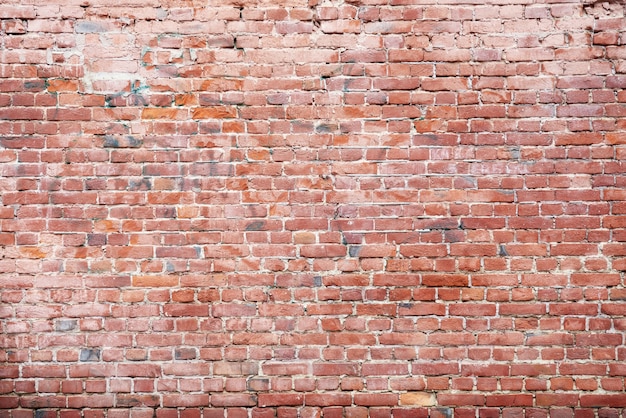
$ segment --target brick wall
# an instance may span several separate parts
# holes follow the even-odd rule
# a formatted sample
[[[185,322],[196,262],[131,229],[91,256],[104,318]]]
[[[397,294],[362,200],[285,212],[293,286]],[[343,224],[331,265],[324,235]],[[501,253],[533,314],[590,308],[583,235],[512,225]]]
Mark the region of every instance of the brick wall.
[[[479,0],[260,0],[3,0],[0,9],[0,417],[72,418],[269,417],[619,417],[625,412],[626,259],[626,26],[623,2]]]

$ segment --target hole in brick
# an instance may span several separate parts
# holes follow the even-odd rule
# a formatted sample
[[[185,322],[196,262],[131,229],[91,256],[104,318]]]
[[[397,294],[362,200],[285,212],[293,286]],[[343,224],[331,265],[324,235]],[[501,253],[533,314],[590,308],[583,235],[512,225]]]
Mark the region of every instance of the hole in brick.
[[[99,361],[100,359],[100,355],[101,353],[99,349],[81,349],[80,354],[80,361],[82,362]]]
[[[246,226],[245,230],[248,231],[259,231],[265,228],[265,222],[263,221],[254,221]]]
[[[39,409],[35,411],[35,418],[52,418],[56,417],[56,412],[52,410],[49,410]]]
[[[350,257],[358,257],[362,247],[360,246],[351,246],[349,249],[349,253]]]
[[[65,331],[71,331],[77,328],[77,320],[60,320],[56,322],[55,330],[58,331],[64,332]]]
[[[194,359],[197,357],[196,350],[193,348],[179,348],[175,350],[175,359],[178,360],[187,360]]]
[[[140,148],[143,144],[143,140],[138,139],[131,135],[121,136],[109,135],[105,135],[103,145],[103,147],[108,148]]]
[[[247,385],[247,389],[250,391],[268,391],[270,388],[270,380],[266,378],[252,378],[248,380]]]
[[[317,133],[329,133],[337,130],[338,126],[331,124],[327,124],[323,123],[318,125],[315,128]]]
[[[437,411],[441,414],[447,418],[452,418],[453,414],[453,410],[450,408],[437,408]]]

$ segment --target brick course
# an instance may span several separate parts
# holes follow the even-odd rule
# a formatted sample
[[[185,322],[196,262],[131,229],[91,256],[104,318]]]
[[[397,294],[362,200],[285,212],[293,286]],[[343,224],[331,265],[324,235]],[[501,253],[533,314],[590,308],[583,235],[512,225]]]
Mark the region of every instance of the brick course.
[[[91,0],[2,1],[0,9],[0,418],[171,417],[616,417],[625,415],[626,245],[626,28],[623,2],[427,0]]]

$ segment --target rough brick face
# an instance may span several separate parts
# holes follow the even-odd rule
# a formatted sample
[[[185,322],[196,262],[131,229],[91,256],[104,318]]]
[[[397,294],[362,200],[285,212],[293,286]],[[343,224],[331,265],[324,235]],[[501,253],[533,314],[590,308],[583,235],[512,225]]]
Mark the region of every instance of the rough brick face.
[[[0,10],[0,418],[149,417],[617,417],[626,414],[626,302],[626,118],[626,28],[623,2],[435,0],[226,0],[26,1],[4,0]]]

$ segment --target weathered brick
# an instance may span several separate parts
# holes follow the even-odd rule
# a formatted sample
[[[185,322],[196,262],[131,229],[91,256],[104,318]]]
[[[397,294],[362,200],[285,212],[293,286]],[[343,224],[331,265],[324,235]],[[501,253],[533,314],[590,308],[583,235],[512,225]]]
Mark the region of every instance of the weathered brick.
[[[3,331],[0,410],[16,416],[132,416],[201,416],[522,416],[617,416],[623,408],[624,257],[626,253],[624,171],[624,18],[619,3],[534,5],[531,0],[469,1],[401,0],[336,3],[297,0],[209,1],[201,8],[175,2],[101,0],[28,5],[9,0],[0,6],[3,47],[0,62],[0,327]]]

